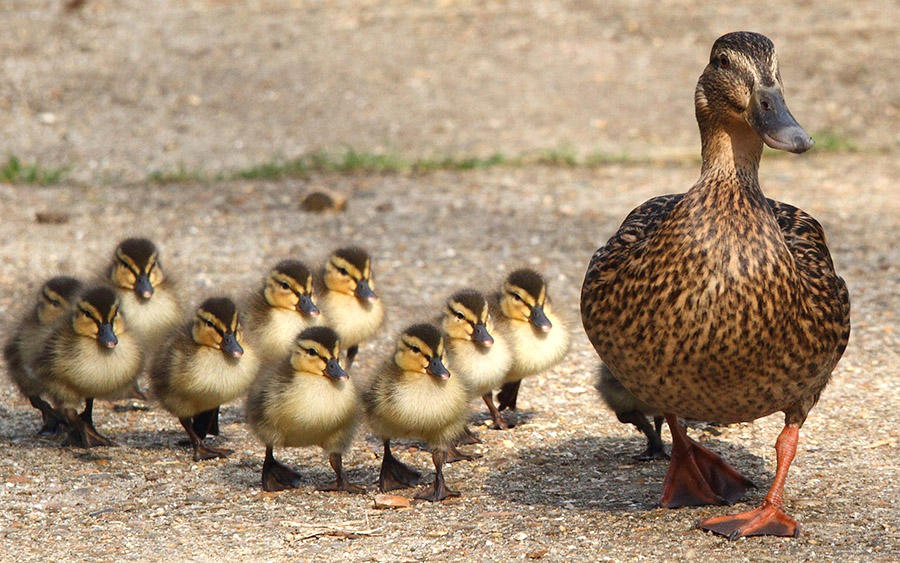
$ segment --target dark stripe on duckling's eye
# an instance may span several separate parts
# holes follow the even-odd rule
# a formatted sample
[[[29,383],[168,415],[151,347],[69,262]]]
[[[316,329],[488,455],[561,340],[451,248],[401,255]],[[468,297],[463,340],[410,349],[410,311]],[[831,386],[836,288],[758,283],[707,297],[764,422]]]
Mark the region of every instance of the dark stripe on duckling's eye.
[[[128,269],[131,273],[135,275],[136,277],[140,275],[140,272],[133,268],[130,264],[120,257],[119,262]]]
[[[48,294],[46,290],[45,289],[42,293],[42,294],[46,301],[47,301],[51,304],[58,307],[62,305],[62,301]]]
[[[510,291],[507,293],[516,300],[522,302],[524,301],[517,293]]]
[[[99,320],[89,311],[81,307],[79,307],[79,311],[89,318],[94,322],[99,325],[103,323]]]

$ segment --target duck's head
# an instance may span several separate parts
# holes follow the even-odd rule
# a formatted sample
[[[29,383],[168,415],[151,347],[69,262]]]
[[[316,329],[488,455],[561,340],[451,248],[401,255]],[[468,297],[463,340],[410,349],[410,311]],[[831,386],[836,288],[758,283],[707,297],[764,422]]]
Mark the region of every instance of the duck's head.
[[[109,279],[118,287],[133,290],[139,299],[148,300],[152,297],[156,286],[164,281],[165,277],[162,267],[158,259],[158,252],[154,243],[146,238],[129,238],[119,243],[114,254],[114,258],[109,270]]]
[[[444,363],[444,347],[443,336],[438,328],[430,324],[416,324],[403,331],[398,340],[394,361],[404,372],[426,374],[440,380],[450,378],[450,373]]]
[[[273,307],[297,311],[304,316],[313,317],[319,316],[320,312],[314,301],[313,279],[312,272],[304,263],[294,260],[283,260],[276,265],[269,274],[264,286],[264,296],[269,305]]]
[[[114,290],[104,286],[99,286],[88,289],[81,295],[72,313],[72,327],[77,335],[95,339],[101,348],[112,349],[118,344],[118,336],[124,332],[125,327],[123,317],[119,312],[119,300]]]
[[[65,276],[56,276],[45,282],[38,297],[37,312],[38,319],[41,324],[50,324],[62,316],[64,312],[68,310],[74,298],[82,287],[80,281],[74,278]]]
[[[547,294],[547,285],[543,277],[536,271],[529,269],[520,269],[510,273],[504,282],[501,291],[500,302],[501,310],[505,316],[513,320],[528,322],[537,330],[543,332],[549,332],[552,328],[552,324],[547,315],[550,311],[550,304]]]
[[[488,303],[483,294],[473,289],[465,289],[455,293],[446,301],[442,319],[442,327],[449,338],[465,340],[469,340],[480,346],[489,347],[493,345],[494,340],[491,334],[492,324]]]
[[[237,359],[243,357],[244,351],[242,346],[243,336],[242,329],[237,308],[232,300],[224,297],[216,297],[207,299],[196,309],[191,329],[192,338],[197,345],[219,350],[227,357]]]
[[[360,247],[348,247],[339,249],[333,252],[325,265],[324,282],[328,290],[353,295],[362,302],[373,303],[379,299],[375,292],[371,269],[371,261],[368,253]]]
[[[711,50],[709,62],[699,80],[695,94],[695,103],[698,120],[702,125],[714,120],[725,125],[729,122],[747,123],[767,145],[773,148],[798,153],[804,152],[813,146],[813,140],[792,116],[785,102],[778,61],[773,42],[761,34],[749,32],[735,32],[724,35],[716,40]]]
[[[338,335],[333,329],[323,326],[318,326],[305,329],[295,339],[290,361],[292,368],[297,372],[324,376],[335,381],[347,380],[349,376],[340,364],[341,345]]]

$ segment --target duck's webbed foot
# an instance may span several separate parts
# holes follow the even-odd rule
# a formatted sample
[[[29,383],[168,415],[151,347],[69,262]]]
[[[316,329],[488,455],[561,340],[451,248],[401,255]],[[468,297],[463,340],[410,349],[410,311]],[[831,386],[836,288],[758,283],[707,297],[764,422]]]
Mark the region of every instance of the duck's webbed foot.
[[[33,407],[40,411],[42,419],[42,426],[38,432],[39,436],[52,436],[60,434],[67,429],[65,417],[58,412],[48,403],[39,396],[31,396],[29,399]]]
[[[380,471],[378,483],[379,490],[383,492],[415,486],[419,481],[421,477],[420,473],[410,468],[396,459],[392,454],[390,450],[389,441],[384,441],[384,454]]]
[[[442,451],[436,451],[432,454],[435,467],[435,477],[432,486],[415,495],[415,499],[426,500],[433,502],[442,501],[450,497],[456,497],[460,496],[460,492],[449,489],[446,485],[443,474],[442,466],[446,458],[446,452]]]
[[[217,448],[204,444],[202,441],[194,447],[194,455],[193,457],[194,461],[198,461],[219,458],[226,458],[235,451],[234,450],[225,448]]]
[[[319,491],[343,491],[356,494],[360,494],[366,491],[362,488],[348,482],[342,468],[342,458],[341,454],[332,453],[329,457],[330,464],[335,472],[335,481],[327,485],[318,488]]]
[[[269,492],[297,488],[302,485],[302,479],[298,472],[274,459],[272,447],[267,447],[266,454],[262,470],[261,483],[263,490]]]
[[[776,443],[777,461],[776,473],[769,491],[761,506],[753,510],[737,514],[705,519],[698,524],[700,528],[725,536],[730,540],[745,536],[768,535],[794,537],[799,536],[799,527],[796,522],[782,511],[782,493],[788,470],[796,451],[799,428],[799,424],[786,424]]]
[[[80,415],[73,409],[66,409],[64,413],[70,428],[69,434],[64,444],[79,447],[85,448],[109,446],[116,446],[115,442],[99,433],[94,426],[92,419],[93,398],[88,398],[85,402],[85,409]]]
[[[716,504],[732,504],[740,498],[748,488],[755,488],[754,484],[739,473],[719,456],[690,439],[673,414],[666,416],[673,438],[673,445],[671,459],[664,483],[660,506],[670,508]]]
[[[482,454],[475,453],[471,454],[467,454],[461,451],[455,446],[450,446],[447,451],[445,462],[448,463],[453,463],[459,461],[472,461],[481,458]]]
[[[467,426],[464,429],[463,433],[460,437],[458,441],[458,445],[469,445],[480,444],[484,442]]]

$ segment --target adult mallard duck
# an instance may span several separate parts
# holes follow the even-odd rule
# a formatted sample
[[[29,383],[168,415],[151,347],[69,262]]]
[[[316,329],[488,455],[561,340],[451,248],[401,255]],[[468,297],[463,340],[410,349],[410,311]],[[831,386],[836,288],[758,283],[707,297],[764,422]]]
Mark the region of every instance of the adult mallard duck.
[[[751,484],[715,454],[689,439],[676,417],[725,423],[749,421],[783,410],[786,424],[776,443],[777,465],[775,478],[762,506],[749,512],[704,520],[700,527],[733,538],[752,535],[797,535],[797,524],[782,511],[782,493],[788,469],[795,454],[799,429],[818,399],[849,339],[849,295],[844,281],[836,275],[821,226],[813,217],[793,206],[765,198],[756,175],[763,145],[801,154],[814,144],[786,108],[775,48],[769,39],[756,33],[738,32],[721,36],[712,47],[709,63],[700,77],[694,98],[702,142],[701,179],[686,193],[655,197],[632,211],[611,240],[594,254],[584,280],[581,303],[583,324],[590,341],[615,377],[636,397],[664,412],[673,436],[673,450],[660,504],[665,507],[735,502]]]

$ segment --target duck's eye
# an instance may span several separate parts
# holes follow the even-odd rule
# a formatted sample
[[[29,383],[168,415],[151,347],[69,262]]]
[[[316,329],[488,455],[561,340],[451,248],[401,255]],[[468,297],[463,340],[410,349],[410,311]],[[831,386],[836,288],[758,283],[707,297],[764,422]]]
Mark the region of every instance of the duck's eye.
[[[348,277],[349,273],[346,269],[342,267],[338,267],[337,269],[340,274]]]
[[[417,354],[421,354],[421,349],[416,346],[411,346],[409,347],[411,351]]]
[[[289,285],[287,282],[282,281],[280,284],[281,288],[286,290],[289,289]]]
[[[728,68],[730,64],[730,62],[726,55],[720,55],[719,58],[719,66],[722,68]]]
[[[209,328],[214,328],[214,324],[210,321],[209,320],[205,320],[204,322],[206,326],[211,327]]]
[[[306,349],[307,354],[311,356],[315,356],[316,354],[316,350],[312,348],[307,348],[309,349]]]
[[[516,301],[518,302],[522,302],[522,298],[517,294],[515,293],[510,293],[511,297]]]
[[[464,319],[464,315],[460,312],[456,311],[458,312],[455,312],[455,316],[456,318],[461,320]]]

